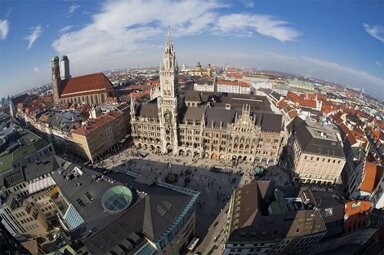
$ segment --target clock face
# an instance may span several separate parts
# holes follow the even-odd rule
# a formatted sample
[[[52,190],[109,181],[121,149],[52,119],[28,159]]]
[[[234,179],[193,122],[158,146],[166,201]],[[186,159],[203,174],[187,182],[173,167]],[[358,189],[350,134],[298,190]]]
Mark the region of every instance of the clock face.
[[[165,84],[168,84],[170,82],[167,80],[165,80]]]

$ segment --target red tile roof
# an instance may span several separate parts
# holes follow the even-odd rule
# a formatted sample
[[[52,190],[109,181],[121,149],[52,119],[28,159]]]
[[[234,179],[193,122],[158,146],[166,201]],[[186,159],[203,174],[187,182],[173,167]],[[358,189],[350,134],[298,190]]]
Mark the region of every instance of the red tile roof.
[[[381,177],[383,173],[383,169],[381,167],[377,166],[376,162],[370,162],[366,161],[364,167],[363,173],[364,177],[361,184],[360,185],[360,190],[372,193],[375,188],[376,188],[377,184]]]
[[[290,118],[291,119],[295,118],[297,115],[297,111],[295,110],[293,110],[288,113],[288,114]]]
[[[341,123],[338,125],[341,130],[342,130],[344,134],[347,138],[351,146],[352,145],[353,145],[358,142],[357,141],[353,133],[344,123]]]
[[[284,98],[278,102],[277,105],[279,109],[281,109],[285,108],[288,104],[287,100],[285,100]]]
[[[299,95],[295,93],[289,91],[287,95],[288,98],[292,101],[298,104],[303,107],[314,108],[316,108],[316,101],[313,99],[310,98],[316,98],[316,94],[307,94]]]
[[[150,90],[145,90],[142,92],[132,92],[128,94],[131,95],[136,98],[142,97],[148,95],[150,95]]]
[[[369,115],[362,111],[358,110],[357,112],[356,110],[356,114],[358,117],[367,119],[369,116]]]
[[[107,92],[113,89],[113,85],[106,76],[102,73],[95,73],[92,74],[71,78],[63,81],[62,88],[60,95],[62,98],[69,97],[87,94],[92,94],[96,93]]]
[[[330,105],[322,105],[321,111],[327,114],[331,112],[332,112],[332,106]]]
[[[237,72],[230,72],[232,73],[227,73],[227,76],[230,77],[240,79],[244,78],[243,77],[243,73]]]
[[[363,213],[364,212],[369,212],[373,204],[371,201],[366,201],[360,200],[358,201],[349,201],[345,203],[345,215],[346,213],[349,217],[350,216]],[[351,206],[358,203],[361,206],[355,207]]]
[[[315,100],[317,98],[317,94],[313,94],[307,93],[305,96],[306,100],[307,99]]]
[[[314,100],[308,99],[310,100],[302,99],[299,101],[299,105],[303,107],[316,108],[316,101]]]
[[[158,86],[160,85],[160,81],[158,80],[155,80],[147,82],[147,85],[151,85]]]
[[[292,101],[296,103],[297,101],[297,104],[300,100],[300,96],[295,93],[294,93],[290,91],[287,93],[287,97]]]
[[[375,118],[375,123],[379,128],[384,129],[384,121],[383,121],[376,119]]]
[[[237,69],[233,67],[226,67],[225,70],[227,72],[237,72]]]
[[[159,86],[158,85],[154,83],[150,84],[144,85],[132,85],[120,90],[121,91],[141,90],[139,89],[143,90],[146,90],[152,88]]]
[[[370,130],[372,135],[373,135],[375,141],[380,140],[380,139],[382,135],[382,131],[381,133],[380,129],[375,128]]]
[[[246,87],[250,87],[250,84],[246,82],[235,81],[229,80],[217,80],[217,84],[219,85],[222,84],[236,86]]]

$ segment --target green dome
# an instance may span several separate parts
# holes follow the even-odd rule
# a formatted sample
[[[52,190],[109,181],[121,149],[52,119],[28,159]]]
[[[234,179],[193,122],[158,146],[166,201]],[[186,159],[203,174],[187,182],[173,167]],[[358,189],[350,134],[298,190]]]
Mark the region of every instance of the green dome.
[[[68,57],[65,55],[63,55],[61,59],[62,60],[68,60]]]
[[[51,62],[55,62],[59,61],[59,57],[58,56],[54,56],[51,61]]]
[[[133,199],[133,195],[131,190],[127,187],[122,185],[118,185],[110,188],[103,194],[102,199],[102,205],[104,209],[108,211],[113,213],[122,211],[129,207]]]

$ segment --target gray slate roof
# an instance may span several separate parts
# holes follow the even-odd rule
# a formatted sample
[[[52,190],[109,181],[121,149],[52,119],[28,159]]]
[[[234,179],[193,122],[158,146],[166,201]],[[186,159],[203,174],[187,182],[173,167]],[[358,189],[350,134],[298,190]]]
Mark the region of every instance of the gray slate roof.
[[[57,170],[59,166],[56,160],[55,156],[51,155],[37,162],[32,162],[23,167],[21,166],[15,167],[8,171],[4,172],[0,175],[0,186],[11,187],[25,181],[29,181],[34,179],[38,177],[51,172]]]
[[[158,107],[157,103],[151,103],[153,102],[146,104],[141,104],[138,109],[138,116],[143,117],[154,118],[158,118]]]
[[[191,90],[187,90],[189,91],[186,91],[185,96],[185,101],[196,101],[200,102],[201,100],[200,94],[201,94],[200,92]]]
[[[187,107],[184,115],[183,120],[187,121],[191,121],[194,120],[198,121],[202,120],[202,118],[205,112],[205,106],[200,106],[202,107]]]
[[[271,113],[256,113],[257,119],[258,120],[257,122],[261,127],[261,131],[266,132],[279,132],[283,130],[283,128],[282,115]]]
[[[316,136],[313,136],[310,130],[311,129],[306,122],[297,116],[288,126],[288,130],[294,130],[297,141],[300,145],[303,152],[307,152],[308,153],[334,157],[341,158],[345,158],[344,152],[340,142],[335,139],[328,139]]]
[[[206,115],[205,119],[207,127],[211,127],[213,124],[213,127],[218,128],[221,124],[223,128],[227,127],[227,125],[233,123],[235,119],[236,110],[230,109],[232,110],[227,110],[223,108],[219,108],[207,107],[206,111]]]

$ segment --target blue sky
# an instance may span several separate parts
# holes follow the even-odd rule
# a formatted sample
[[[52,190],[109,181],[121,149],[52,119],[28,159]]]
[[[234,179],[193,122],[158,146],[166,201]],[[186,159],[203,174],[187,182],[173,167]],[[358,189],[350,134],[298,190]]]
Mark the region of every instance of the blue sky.
[[[0,0],[0,97],[50,82],[50,60],[52,56],[65,54],[69,56],[72,76],[117,68],[155,66],[159,64],[167,27],[171,26],[177,58],[180,64],[194,65],[199,61],[204,65],[209,63],[221,65],[225,64],[242,67],[251,67],[296,73],[332,81],[354,87],[361,87],[373,95],[384,98],[384,0],[358,1],[294,1],[288,0],[250,1],[245,0],[233,1],[198,0],[179,1],[167,0],[123,1],[22,1],[8,1]]]

